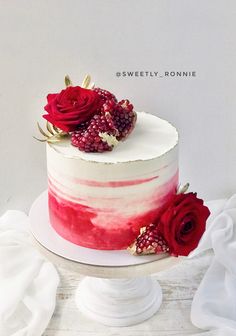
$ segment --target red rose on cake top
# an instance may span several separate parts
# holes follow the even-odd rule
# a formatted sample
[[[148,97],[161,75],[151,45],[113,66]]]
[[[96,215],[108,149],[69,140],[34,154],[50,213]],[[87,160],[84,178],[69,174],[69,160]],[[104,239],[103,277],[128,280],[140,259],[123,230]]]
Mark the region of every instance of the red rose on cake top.
[[[42,116],[52,124],[66,132],[72,132],[78,129],[78,126],[83,123],[90,119],[94,115],[96,114],[101,106],[102,102],[98,93],[93,90],[86,89],[79,86],[70,86],[63,90],[59,93],[53,94],[48,94],[47,98],[48,104],[43,108],[49,113]]]
[[[47,99],[47,105],[43,108],[48,112],[42,116],[47,120],[47,130],[46,132],[38,125],[40,132],[47,139],[38,139],[39,141],[58,142],[63,137],[71,135],[71,144],[76,147],[81,151],[86,152],[99,152],[110,151],[121,141],[125,140],[132,131],[135,125],[137,116],[132,104],[126,99],[118,102],[114,94],[106,90],[99,88],[90,87],[90,76],[87,74],[81,86],[73,86],[68,76],[65,77],[65,83],[67,87],[59,93],[52,94],[48,94]]]

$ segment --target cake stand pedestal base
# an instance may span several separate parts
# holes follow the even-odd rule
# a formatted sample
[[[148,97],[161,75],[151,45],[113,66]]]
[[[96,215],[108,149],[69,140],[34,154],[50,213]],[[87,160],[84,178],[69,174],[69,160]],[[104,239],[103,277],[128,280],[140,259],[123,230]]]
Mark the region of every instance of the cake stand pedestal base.
[[[105,279],[90,277],[85,277],[81,282],[76,293],[76,303],[81,312],[82,312],[89,317],[105,325],[119,327],[124,326],[128,326],[140,323],[154,315],[160,307],[162,300],[162,293],[160,285],[150,277],[143,277],[131,279]]]
[[[81,312],[93,319],[105,325],[121,327],[140,323],[154,315],[158,310],[162,301],[162,293],[159,283],[150,277],[151,274],[165,270],[175,265],[180,262],[182,258],[177,258],[166,255],[148,255],[140,257],[130,255],[128,251],[123,250],[119,251],[100,251],[82,247],[65,240],[56,233],[50,224],[48,210],[48,205],[47,192],[44,192],[36,199],[31,208],[29,216],[33,242],[43,255],[60,268],[70,269],[86,276],[79,285],[76,294],[76,303]]]

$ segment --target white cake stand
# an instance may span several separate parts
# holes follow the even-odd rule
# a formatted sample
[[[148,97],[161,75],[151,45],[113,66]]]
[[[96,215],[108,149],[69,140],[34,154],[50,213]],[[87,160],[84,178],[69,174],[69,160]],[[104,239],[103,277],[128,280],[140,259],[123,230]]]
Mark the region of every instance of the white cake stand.
[[[40,251],[51,261],[57,266],[68,269],[72,269],[86,276],[79,285],[76,294],[76,303],[81,312],[93,319],[106,325],[113,326],[127,326],[140,323],[154,315],[158,310],[162,302],[162,293],[161,288],[158,282],[150,277],[150,274],[165,270],[179,262],[182,258],[169,257],[165,255],[158,256],[156,255],[135,257],[131,255],[126,251],[101,251],[80,247],[67,241],[58,235],[51,226],[49,222],[47,199],[47,192],[43,192],[36,200],[31,207],[30,214],[31,229],[34,242]]]

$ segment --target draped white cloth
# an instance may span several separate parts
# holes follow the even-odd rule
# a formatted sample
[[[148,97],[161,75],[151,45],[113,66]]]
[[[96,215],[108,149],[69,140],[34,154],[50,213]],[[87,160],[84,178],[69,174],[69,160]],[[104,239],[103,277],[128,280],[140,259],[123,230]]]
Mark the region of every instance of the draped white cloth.
[[[0,219],[0,336],[38,336],[42,335],[50,320],[55,308],[56,292],[59,281],[59,277],[55,268],[52,264],[44,259],[30,243],[29,224],[29,219],[24,213],[17,211],[7,211]]]
[[[191,258],[205,251],[212,249],[214,254],[212,261],[195,295],[192,303],[191,316],[192,323],[197,327],[209,331],[198,335],[211,336],[236,336],[236,194],[228,200],[214,201],[208,203],[211,210],[212,214],[208,221],[206,231],[202,238],[198,247],[190,256]]]

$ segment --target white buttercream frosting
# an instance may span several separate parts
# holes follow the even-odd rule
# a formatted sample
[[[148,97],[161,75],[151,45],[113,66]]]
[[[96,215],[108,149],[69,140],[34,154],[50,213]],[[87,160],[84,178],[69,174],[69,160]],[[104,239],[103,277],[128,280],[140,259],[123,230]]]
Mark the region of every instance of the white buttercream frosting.
[[[127,162],[139,160],[148,160],[160,157],[175,147],[178,142],[178,133],[175,127],[165,120],[150,114],[143,112],[137,112],[137,122],[133,131],[125,141],[119,143],[111,152],[97,153],[85,153],[78,150],[78,148],[72,146],[69,139],[63,140],[55,144],[50,144],[51,147],[64,156],[76,159],[79,158],[88,161],[103,162],[108,163]]]

